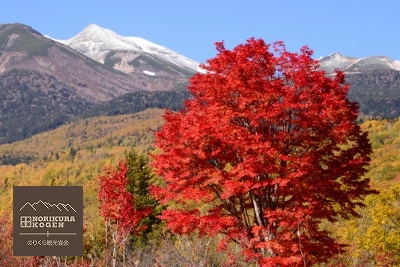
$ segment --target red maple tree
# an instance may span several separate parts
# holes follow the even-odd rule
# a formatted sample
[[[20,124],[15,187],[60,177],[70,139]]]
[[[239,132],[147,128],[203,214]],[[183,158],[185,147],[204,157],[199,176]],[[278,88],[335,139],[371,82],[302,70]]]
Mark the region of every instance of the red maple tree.
[[[157,172],[165,181],[165,186],[152,187],[152,195],[162,203],[174,202],[174,207],[164,211],[162,217],[172,231],[181,234],[197,231],[201,234],[214,235],[221,232],[225,237],[220,248],[227,248],[230,240],[241,245],[243,254],[249,260],[255,261],[261,266],[308,266],[318,262],[324,262],[343,249],[330,235],[329,231],[319,228],[323,219],[332,222],[356,214],[355,208],[362,205],[361,201],[364,196],[373,192],[369,187],[369,180],[362,177],[369,162],[370,146],[366,135],[355,122],[358,115],[358,105],[347,98],[348,85],[344,81],[344,73],[338,72],[332,77],[327,77],[319,68],[318,61],[312,59],[312,50],[303,46],[299,53],[288,52],[282,41],[270,45],[259,39],[252,38],[231,50],[226,49],[222,42],[216,43],[217,56],[201,67],[206,71],[192,76],[188,88],[194,97],[185,103],[185,109],[177,113],[167,111],[164,116],[166,123],[156,135],[156,145],[162,152],[154,156],[154,166]]]
[[[123,251],[123,257],[125,261],[125,244],[131,234],[138,234],[146,228],[146,226],[139,223],[152,212],[151,208],[145,208],[135,209],[134,197],[132,193],[128,191],[128,180],[127,175],[128,167],[125,161],[120,161],[116,168],[107,168],[104,175],[100,176],[100,186],[98,195],[101,203],[101,214],[105,220],[106,232],[106,236],[110,230],[110,232],[113,244],[112,251],[112,257],[113,266],[116,266],[117,247],[122,245]]]
[[[118,224],[123,231],[136,232],[143,230],[142,228],[137,228],[141,220],[149,213],[149,209],[137,210],[134,209],[134,201],[133,194],[127,190],[128,182],[126,175],[128,168],[125,162],[120,161],[117,168],[107,168],[104,175],[100,177],[100,182],[99,199],[101,202],[101,215],[106,219],[110,219],[113,223]]]

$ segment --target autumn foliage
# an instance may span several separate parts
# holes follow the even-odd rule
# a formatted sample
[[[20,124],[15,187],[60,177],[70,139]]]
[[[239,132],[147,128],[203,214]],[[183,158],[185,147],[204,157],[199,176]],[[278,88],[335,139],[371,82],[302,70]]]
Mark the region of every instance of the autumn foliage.
[[[366,135],[355,122],[358,114],[358,106],[347,98],[348,87],[341,72],[332,77],[327,77],[319,68],[318,62],[312,59],[312,50],[303,46],[299,53],[288,52],[282,42],[270,45],[259,39],[250,39],[229,51],[222,42],[216,44],[217,56],[201,67],[207,71],[193,76],[188,87],[194,97],[185,103],[185,109],[177,113],[167,112],[164,117],[166,123],[156,135],[156,146],[162,152],[153,156],[157,174],[163,177],[165,185],[152,188],[152,195],[162,203],[172,204],[161,216],[171,230],[179,234],[197,232],[202,235],[223,234],[224,238],[220,244],[220,249],[229,249],[232,240],[240,245],[244,256],[248,261],[255,261],[261,266],[306,266],[325,261],[342,251],[342,246],[331,237],[329,231],[319,228],[323,219],[332,222],[356,214],[356,207],[361,206],[363,197],[373,192],[369,187],[369,180],[364,177],[369,160],[371,148]]]
[[[108,236],[107,232],[110,232],[112,244],[112,266],[116,266],[117,260],[117,251],[118,247],[122,247],[122,260],[124,266],[125,264],[125,250],[126,244],[129,239],[130,235],[138,235],[147,227],[140,222],[147,217],[152,212],[152,208],[135,208],[135,203],[134,194],[128,190],[130,185],[127,175],[128,169],[129,169],[126,161],[120,161],[117,168],[110,168],[106,169],[105,174],[99,177],[100,181],[100,185],[98,197],[101,203],[101,216],[105,219],[106,235],[106,240]],[[106,262],[108,262],[108,257],[105,258]]]
[[[113,223],[118,224],[121,230],[134,233],[143,230],[141,227],[138,228],[140,221],[150,213],[149,209],[138,210],[134,209],[134,201],[132,193],[127,190],[128,182],[126,175],[128,168],[125,162],[121,161],[116,169],[111,168],[107,169],[105,175],[100,177],[100,183],[99,198],[102,204],[101,207],[101,214],[104,218],[112,221]]]

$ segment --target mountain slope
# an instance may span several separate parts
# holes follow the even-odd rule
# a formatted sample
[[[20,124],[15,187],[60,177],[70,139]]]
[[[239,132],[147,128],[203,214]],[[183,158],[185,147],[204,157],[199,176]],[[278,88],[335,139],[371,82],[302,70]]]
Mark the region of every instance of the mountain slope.
[[[123,37],[109,30],[103,29],[95,25],[89,25],[78,35],[65,42],[75,49],[46,37],[28,26],[21,24],[0,24],[0,143],[13,142],[55,128],[81,116],[92,116],[110,114],[119,114],[136,112],[149,107],[163,107],[179,108],[185,95],[181,91],[188,84],[188,77],[199,71],[197,63],[166,48],[137,37]],[[337,67],[346,73],[346,81],[351,85],[349,95],[351,100],[360,102],[360,110],[363,116],[400,117],[400,62],[391,60],[386,57],[371,57],[361,59],[346,57],[336,53],[320,60],[321,66],[330,75]]]
[[[343,71],[346,75],[346,82],[350,85],[349,98],[353,101],[357,101],[360,106],[360,111],[362,116],[379,117],[400,117],[400,61],[396,61],[384,56],[380,56],[361,58],[353,58],[344,56],[338,53],[319,59],[321,69],[325,70],[329,76],[337,69]]]
[[[14,69],[0,75],[0,143],[5,143],[23,139],[35,134],[52,129],[61,125],[93,106],[91,102],[82,97],[80,97],[72,87],[61,83],[55,78],[46,74],[30,70],[20,69]]]
[[[20,24],[5,24],[0,26],[0,72],[3,73],[12,69],[28,69],[37,71],[55,77],[59,81],[74,88],[80,96],[82,96],[93,102],[98,102],[110,99],[128,92],[139,90],[170,90],[175,88],[174,79],[152,77],[143,73],[137,73],[134,75],[126,75],[125,73],[108,68],[68,47],[50,39],[42,35],[28,26]]]
[[[163,76],[153,76],[148,73],[138,72],[128,74],[108,67],[82,54],[67,46],[46,37],[28,26],[16,23],[18,24],[0,24],[0,143],[11,142],[25,138],[37,133],[52,129],[69,121],[76,116],[98,104],[128,93],[142,90],[149,91],[164,91],[181,89],[187,82],[187,78],[177,75]]]
[[[98,151],[101,155],[101,151],[108,150],[110,147],[117,146],[123,147],[127,150],[135,146],[146,152],[151,150],[154,142],[154,131],[158,130],[163,123],[162,115],[165,110],[157,109],[149,109],[134,114],[115,116],[103,116],[81,119],[59,127],[10,144],[0,144],[0,166],[8,164],[15,165],[24,162],[26,163],[52,157],[54,159],[60,157],[68,158],[74,156],[79,150]],[[109,154],[100,156],[106,158]]]
[[[368,70],[346,75],[346,82],[350,84],[349,97],[352,101],[357,101],[360,107],[360,111],[363,116],[374,117],[395,118],[400,116],[400,71],[388,69],[379,69],[375,70]]]
[[[129,93],[115,98],[109,101],[96,105],[78,116],[84,118],[102,116],[111,116],[116,115],[131,114],[151,108],[169,109],[170,110],[177,111],[183,108],[183,104],[185,100],[191,97],[190,91],[185,90],[179,90],[175,91],[153,91],[155,92],[140,91]]]
[[[102,28],[92,23],[76,36],[68,40],[61,42],[97,61],[115,69],[130,74],[143,73],[152,76],[188,78],[199,70],[198,63],[183,56],[165,47],[158,45],[139,37],[123,37],[110,30]]]
[[[348,74],[360,72],[380,70],[389,70],[400,71],[400,61],[393,60],[387,57],[383,56],[377,56],[362,58],[358,58],[348,57],[344,56],[339,53],[335,53],[325,57],[324,57],[319,60],[321,68],[325,70],[328,74],[332,74],[336,68]]]

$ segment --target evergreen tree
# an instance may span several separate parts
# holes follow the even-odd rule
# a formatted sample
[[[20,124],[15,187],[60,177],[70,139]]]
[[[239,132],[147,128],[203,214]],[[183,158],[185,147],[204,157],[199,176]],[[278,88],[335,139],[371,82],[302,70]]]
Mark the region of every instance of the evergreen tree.
[[[151,196],[149,192],[149,186],[155,178],[154,174],[148,164],[149,160],[145,155],[139,154],[133,149],[128,154],[127,152],[125,161],[128,167],[126,174],[126,177],[128,181],[127,190],[133,195],[135,200],[134,205],[134,209],[142,209],[151,208],[152,213],[141,221],[142,225],[146,227],[145,230],[132,238],[132,243],[136,245],[144,245],[151,240],[156,239],[160,231],[160,226],[161,220],[155,217],[161,213],[161,208],[158,201]]]

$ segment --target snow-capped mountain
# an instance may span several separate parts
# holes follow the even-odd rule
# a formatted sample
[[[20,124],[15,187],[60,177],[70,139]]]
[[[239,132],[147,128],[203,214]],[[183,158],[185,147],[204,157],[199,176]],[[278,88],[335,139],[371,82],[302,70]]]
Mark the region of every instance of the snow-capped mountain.
[[[199,63],[194,61],[167,48],[156,44],[139,37],[127,37],[121,36],[111,30],[102,28],[95,24],[91,24],[77,35],[65,41],[59,41],[81,53],[105,65],[126,73],[132,74],[138,71],[151,76],[165,76],[176,75],[187,78],[199,71]]]
[[[0,24],[0,143],[16,141],[59,126],[73,119],[96,106],[127,94],[136,93],[143,94],[145,99],[149,91],[156,92],[183,91],[188,83],[188,77],[193,74],[194,70],[174,64],[160,56],[138,51],[128,51],[114,50],[105,55],[104,65],[68,46],[54,40],[50,39],[28,25],[16,23],[14,24]],[[137,101],[132,104],[134,108],[146,105]],[[124,63],[129,71],[123,72],[117,70],[122,68]],[[103,38],[104,43],[113,38]],[[149,44],[145,49],[152,51]],[[151,94],[153,99],[158,93]],[[139,99],[137,95],[133,99]]]
[[[333,73],[335,69],[340,70],[348,74],[354,73],[358,73],[362,71],[375,70],[379,69],[384,70],[393,70],[400,71],[400,61],[393,60],[385,56],[379,56],[360,58],[348,57],[344,56],[339,53],[335,53],[320,59],[320,67],[328,73]]]
[[[360,107],[360,115],[367,116],[373,117],[377,116],[386,117],[398,117],[400,113],[400,61],[391,59],[385,56],[377,56],[361,58],[348,57],[344,56],[339,53],[334,53],[319,60],[321,69],[325,70],[327,75],[331,75],[337,69],[345,73],[345,81],[351,86],[348,94],[351,101],[355,101],[359,103]]]

